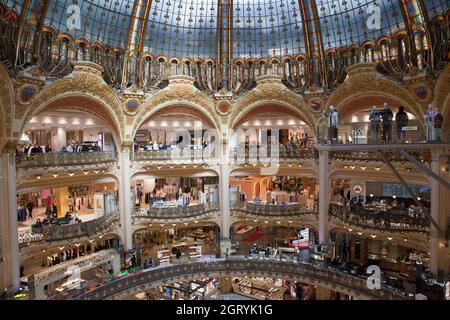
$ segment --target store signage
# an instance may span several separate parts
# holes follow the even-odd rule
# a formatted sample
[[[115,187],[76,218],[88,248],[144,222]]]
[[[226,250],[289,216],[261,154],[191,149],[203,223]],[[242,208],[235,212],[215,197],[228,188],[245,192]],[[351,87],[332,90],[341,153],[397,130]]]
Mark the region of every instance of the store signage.
[[[418,127],[416,126],[406,126],[402,128],[402,131],[417,131],[418,129]]]
[[[352,189],[355,194],[361,194],[363,191],[363,186],[359,184],[357,184],[353,186],[353,189]]]

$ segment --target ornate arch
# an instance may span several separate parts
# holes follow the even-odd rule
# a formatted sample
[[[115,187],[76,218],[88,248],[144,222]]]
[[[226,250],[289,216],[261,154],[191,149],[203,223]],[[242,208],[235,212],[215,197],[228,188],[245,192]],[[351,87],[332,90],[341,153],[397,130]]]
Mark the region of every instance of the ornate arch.
[[[220,129],[220,119],[215,110],[214,101],[193,86],[194,78],[186,76],[176,76],[169,79],[169,86],[159,92],[144,104],[135,117],[129,132],[131,139],[135,136],[136,132],[142,125],[142,124],[153,116],[159,116],[171,113],[182,113],[184,108],[192,115],[201,119],[216,129]]]
[[[21,120],[20,132],[22,132],[25,126],[31,119],[35,115],[45,110],[66,109],[66,108],[82,110],[95,115],[106,122],[112,130],[116,146],[120,148],[123,135],[124,126],[125,122],[122,103],[113,89],[104,82],[101,76],[102,68],[94,63],[88,62],[77,62],[73,73],[73,77],[67,77],[56,81],[52,84],[42,90],[29,105],[18,104],[18,112],[16,112],[16,118]]]
[[[14,99],[15,97],[13,85],[10,78],[6,68],[4,64],[0,62],[0,126],[0,141],[9,137],[13,137],[13,121],[15,109],[14,106]],[[20,137],[14,137],[17,139]]]
[[[312,111],[303,98],[286,88],[281,82],[280,78],[276,76],[265,76],[258,79],[257,87],[236,101],[232,111],[229,116],[228,121],[228,126],[233,129],[245,115],[257,108],[267,108],[263,106],[269,105],[272,112],[277,111],[277,106],[281,109],[282,112],[294,115],[303,120],[306,124],[312,128],[314,128],[315,120]]]
[[[444,118],[443,127],[442,125],[443,131],[443,138],[445,139],[449,137],[450,133],[450,94],[449,90],[450,78],[450,64],[447,64],[442,72],[439,77],[435,85],[434,90],[434,98],[433,103],[441,112]]]
[[[373,65],[359,64],[347,68],[349,77],[345,82],[332,92],[325,105],[326,109],[331,105],[335,106],[342,115],[341,119],[352,112],[363,110],[354,107],[351,103],[356,102],[361,103],[363,99],[371,100],[373,105],[385,100],[398,105],[402,105],[406,107],[407,111],[412,113],[419,119],[423,118],[423,112],[421,104],[412,96],[408,90],[391,80],[381,78],[381,74],[377,73]],[[364,110],[368,107],[364,105]]]

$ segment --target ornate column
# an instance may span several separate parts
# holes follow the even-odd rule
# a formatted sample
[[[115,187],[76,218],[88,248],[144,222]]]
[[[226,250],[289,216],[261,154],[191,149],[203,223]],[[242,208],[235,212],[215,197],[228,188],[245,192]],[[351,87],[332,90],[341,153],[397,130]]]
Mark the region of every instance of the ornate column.
[[[216,66],[216,76],[218,87],[227,91],[231,90],[229,81],[231,73],[230,68],[232,57],[232,0],[219,0],[218,7],[218,17],[217,21],[218,25],[217,39]]]
[[[220,166],[219,187],[220,196],[219,199],[220,203],[221,223],[221,239],[229,239],[230,235],[229,228],[230,230],[230,207],[229,184],[229,156],[228,139],[223,140],[222,148],[221,161],[219,165]]]
[[[119,205],[120,209],[121,227],[122,238],[125,250],[131,250],[133,246],[132,235],[132,225],[131,219],[133,207],[131,199],[131,181],[130,172],[131,162],[130,157],[131,143],[123,145],[119,155],[120,174],[119,179],[119,198],[120,202]]]
[[[8,294],[14,293],[20,287],[20,274],[18,237],[17,214],[16,191],[16,178],[15,155],[15,144],[7,144],[0,154],[0,285],[1,295],[6,289]]]
[[[326,86],[326,78],[322,59],[323,53],[323,48],[319,21],[316,0],[299,0],[299,4],[302,17],[302,22],[305,35],[305,42],[309,59],[308,70],[309,86],[324,87]]]
[[[330,198],[330,176],[328,167],[329,151],[320,150],[319,153],[319,220],[318,218],[319,226],[318,224],[319,242],[322,243],[326,243],[329,238],[328,209]]]
[[[450,212],[450,191],[447,189],[435,179],[431,179],[431,216],[438,224],[441,229],[445,231],[449,217],[447,213]],[[430,255],[431,253],[430,270],[436,277],[440,269],[444,274],[444,278],[449,272],[449,262],[448,257],[449,253],[448,242],[445,238],[445,234],[438,234],[436,229],[432,224],[431,228],[431,232]],[[445,164],[445,158],[442,157],[439,150],[432,150],[431,170],[445,179],[450,180],[450,174],[443,169]]]

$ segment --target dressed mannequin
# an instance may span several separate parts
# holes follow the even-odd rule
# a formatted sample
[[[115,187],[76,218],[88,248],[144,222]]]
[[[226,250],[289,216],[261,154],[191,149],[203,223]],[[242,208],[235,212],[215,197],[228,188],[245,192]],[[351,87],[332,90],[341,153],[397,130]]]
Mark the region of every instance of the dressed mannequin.
[[[381,117],[383,121],[383,141],[391,141],[392,139],[392,124],[393,114],[389,107],[387,103],[384,103],[383,109],[381,112]]]
[[[437,108],[435,108],[434,125],[435,123],[435,131],[436,137],[435,135],[436,141],[440,142],[441,140],[442,127],[443,119],[443,115],[439,112]]]
[[[371,136],[371,142],[376,142],[378,139],[378,131],[380,119],[380,113],[376,110],[376,106],[373,106],[371,111],[369,115],[370,124]]]
[[[327,138],[328,122],[328,116],[325,110],[322,115],[319,119],[316,126],[316,131],[317,143],[320,144],[326,143]]]
[[[429,104],[427,110],[424,115],[425,120],[426,132],[426,137],[427,141],[433,141],[436,139],[435,126],[434,120],[436,113],[436,112],[431,104]]]
[[[338,132],[339,120],[337,109],[333,106],[331,104],[330,109],[330,111],[328,117],[329,137],[329,143],[337,143],[338,136]]]

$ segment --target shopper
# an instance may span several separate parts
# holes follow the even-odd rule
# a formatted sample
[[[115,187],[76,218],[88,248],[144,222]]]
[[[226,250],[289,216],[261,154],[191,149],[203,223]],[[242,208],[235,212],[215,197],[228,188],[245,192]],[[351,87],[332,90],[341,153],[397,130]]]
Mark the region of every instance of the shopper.
[[[28,202],[27,206],[26,206],[28,210],[29,217],[32,218],[32,212],[34,207],[34,203],[31,201],[29,202]]]
[[[376,106],[373,106],[371,111],[369,115],[370,126],[371,136],[371,141],[372,143],[377,142],[378,138],[378,131],[380,119],[380,113],[376,110]]]
[[[398,111],[395,117],[397,133],[397,142],[404,142],[403,128],[408,125],[408,116],[406,112],[405,111],[403,106],[400,106]]]
[[[383,141],[391,141],[392,139],[392,124],[393,114],[389,107],[387,103],[384,103],[383,109],[381,112],[381,116],[383,123],[383,135],[382,137]]]

